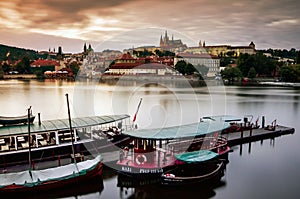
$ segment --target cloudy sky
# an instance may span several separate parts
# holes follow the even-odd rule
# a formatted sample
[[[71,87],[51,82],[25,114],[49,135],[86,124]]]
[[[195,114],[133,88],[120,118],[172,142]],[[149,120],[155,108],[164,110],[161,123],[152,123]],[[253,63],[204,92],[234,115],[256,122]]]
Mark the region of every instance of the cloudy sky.
[[[84,42],[91,43],[96,50],[129,48],[133,46],[150,45],[158,45],[160,36],[165,30],[176,39],[180,38],[190,46],[195,46],[200,40],[205,41],[207,45],[227,44],[232,45],[248,45],[252,40],[258,49],[275,48],[293,48],[300,49],[300,42],[299,38],[300,32],[300,1],[296,0],[192,0],[86,0],[13,0],[8,1],[0,0],[0,43],[10,45],[38,50],[46,50],[62,46],[64,52],[82,52]]]

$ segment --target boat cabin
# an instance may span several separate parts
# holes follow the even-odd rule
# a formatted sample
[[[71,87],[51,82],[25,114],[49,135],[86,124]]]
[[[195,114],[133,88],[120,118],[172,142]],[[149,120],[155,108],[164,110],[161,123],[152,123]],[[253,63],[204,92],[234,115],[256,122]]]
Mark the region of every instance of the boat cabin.
[[[123,148],[120,154],[120,158],[117,163],[121,172],[133,174],[157,174],[162,173],[163,169],[178,164],[182,164],[182,162],[176,159],[175,154],[186,153],[184,152],[203,150],[203,149],[215,151],[221,155],[227,153],[229,149],[228,147],[226,138],[219,136],[222,130],[229,127],[229,123],[214,121],[201,121],[203,122],[179,126],[163,128],[161,129],[150,129],[126,131],[124,134],[130,136],[133,140],[130,146]]]
[[[79,154],[84,148],[84,144],[93,142],[99,140],[112,139],[113,136],[121,133],[121,131],[126,130],[130,128],[130,115],[112,115],[110,116],[100,116],[77,118],[72,119],[72,127],[73,131],[71,134],[68,119],[53,120],[43,121],[41,124],[37,123],[30,124],[30,136],[28,132],[28,126],[26,125],[4,126],[0,127],[0,156],[2,156],[2,163],[6,163],[13,160],[16,161],[27,161],[26,157],[20,155],[27,153],[30,146],[33,156],[35,152],[37,157],[42,154],[46,156],[63,155],[63,154],[70,155],[70,152],[72,144],[72,138],[75,145],[75,148]],[[45,153],[47,150],[49,154]],[[1,167],[1,160],[0,165]]]

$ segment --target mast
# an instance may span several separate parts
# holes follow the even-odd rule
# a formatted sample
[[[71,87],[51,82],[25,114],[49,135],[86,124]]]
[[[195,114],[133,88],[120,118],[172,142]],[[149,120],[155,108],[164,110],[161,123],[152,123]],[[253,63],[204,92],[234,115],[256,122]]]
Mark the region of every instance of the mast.
[[[74,135],[72,127],[71,118],[69,104],[68,94],[66,94],[67,104],[68,112],[69,124],[71,136],[72,149],[72,153],[74,158],[74,162],[76,163],[75,153],[74,146]]]
[[[142,100],[142,98],[140,98],[140,100],[135,114],[133,120],[133,125],[135,121],[140,107]]]
[[[31,105],[28,109],[28,117],[27,121],[28,127],[28,137],[29,145],[28,143],[29,149],[29,156],[28,154],[29,160],[29,171],[33,170],[32,169],[32,165],[31,154],[31,144],[30,142],[31,138],[30,127],[30,123],[31,109]]]

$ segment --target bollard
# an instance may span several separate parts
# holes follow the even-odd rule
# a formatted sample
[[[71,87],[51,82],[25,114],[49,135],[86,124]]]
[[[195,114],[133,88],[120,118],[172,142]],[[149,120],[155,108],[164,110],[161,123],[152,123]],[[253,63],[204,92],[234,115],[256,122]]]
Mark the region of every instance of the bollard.
[[[262,128],[266,127],[265,126],[265,116],[262,116]]]

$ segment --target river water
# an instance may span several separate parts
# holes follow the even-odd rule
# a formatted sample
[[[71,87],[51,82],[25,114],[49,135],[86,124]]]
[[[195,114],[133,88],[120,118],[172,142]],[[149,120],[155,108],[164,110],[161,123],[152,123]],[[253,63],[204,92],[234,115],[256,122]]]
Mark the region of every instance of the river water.
[[[34,113],[41,113],[42,120],[67,118],[67,108],[65,94],[69,92],[72,117],[77,117],[95,115],[120,114],[126,113],[133,116],[141,97],[142,101],[137,117],[136,123],[139,128],[155,128],[197,122],[201,116],[225,114],[241,116],[253,115],[253,121],[259,116],[265,116],[267,125],[276,119],[278,124],[296,128],[294,135],[287,135],[271,140],[260,141],[233,147],[229,159],[225,174],[219,185],[211,189],[203,189],[199,186],[187,188],[170,189],[156,186],[137,188],[121,188],[117,186],[117,175],[113,170],[108,168],[104,169],[103,182],[104,187],[102,191],[79,196],[75,195],[69,198],[180,198],[184,197],[197,198],[289,198],[299,198],[300,192],[299,186],[300,182],[300,160],[299,156],[300,146],[299,142],[300,138],[299,132],[300,126],[300,89],[285,87],[259,87],[223,86],[215,82],[210,82],[208,87],[202,87],[192,86],[186,82],[173,83],[169,82],[116,82],[108,84],[93,82],[71,82],[60,80],[47,80],[43,81],[31,80],[0,80],[0,115],[10,116],[26,114],[26,109],[31,105]]]

